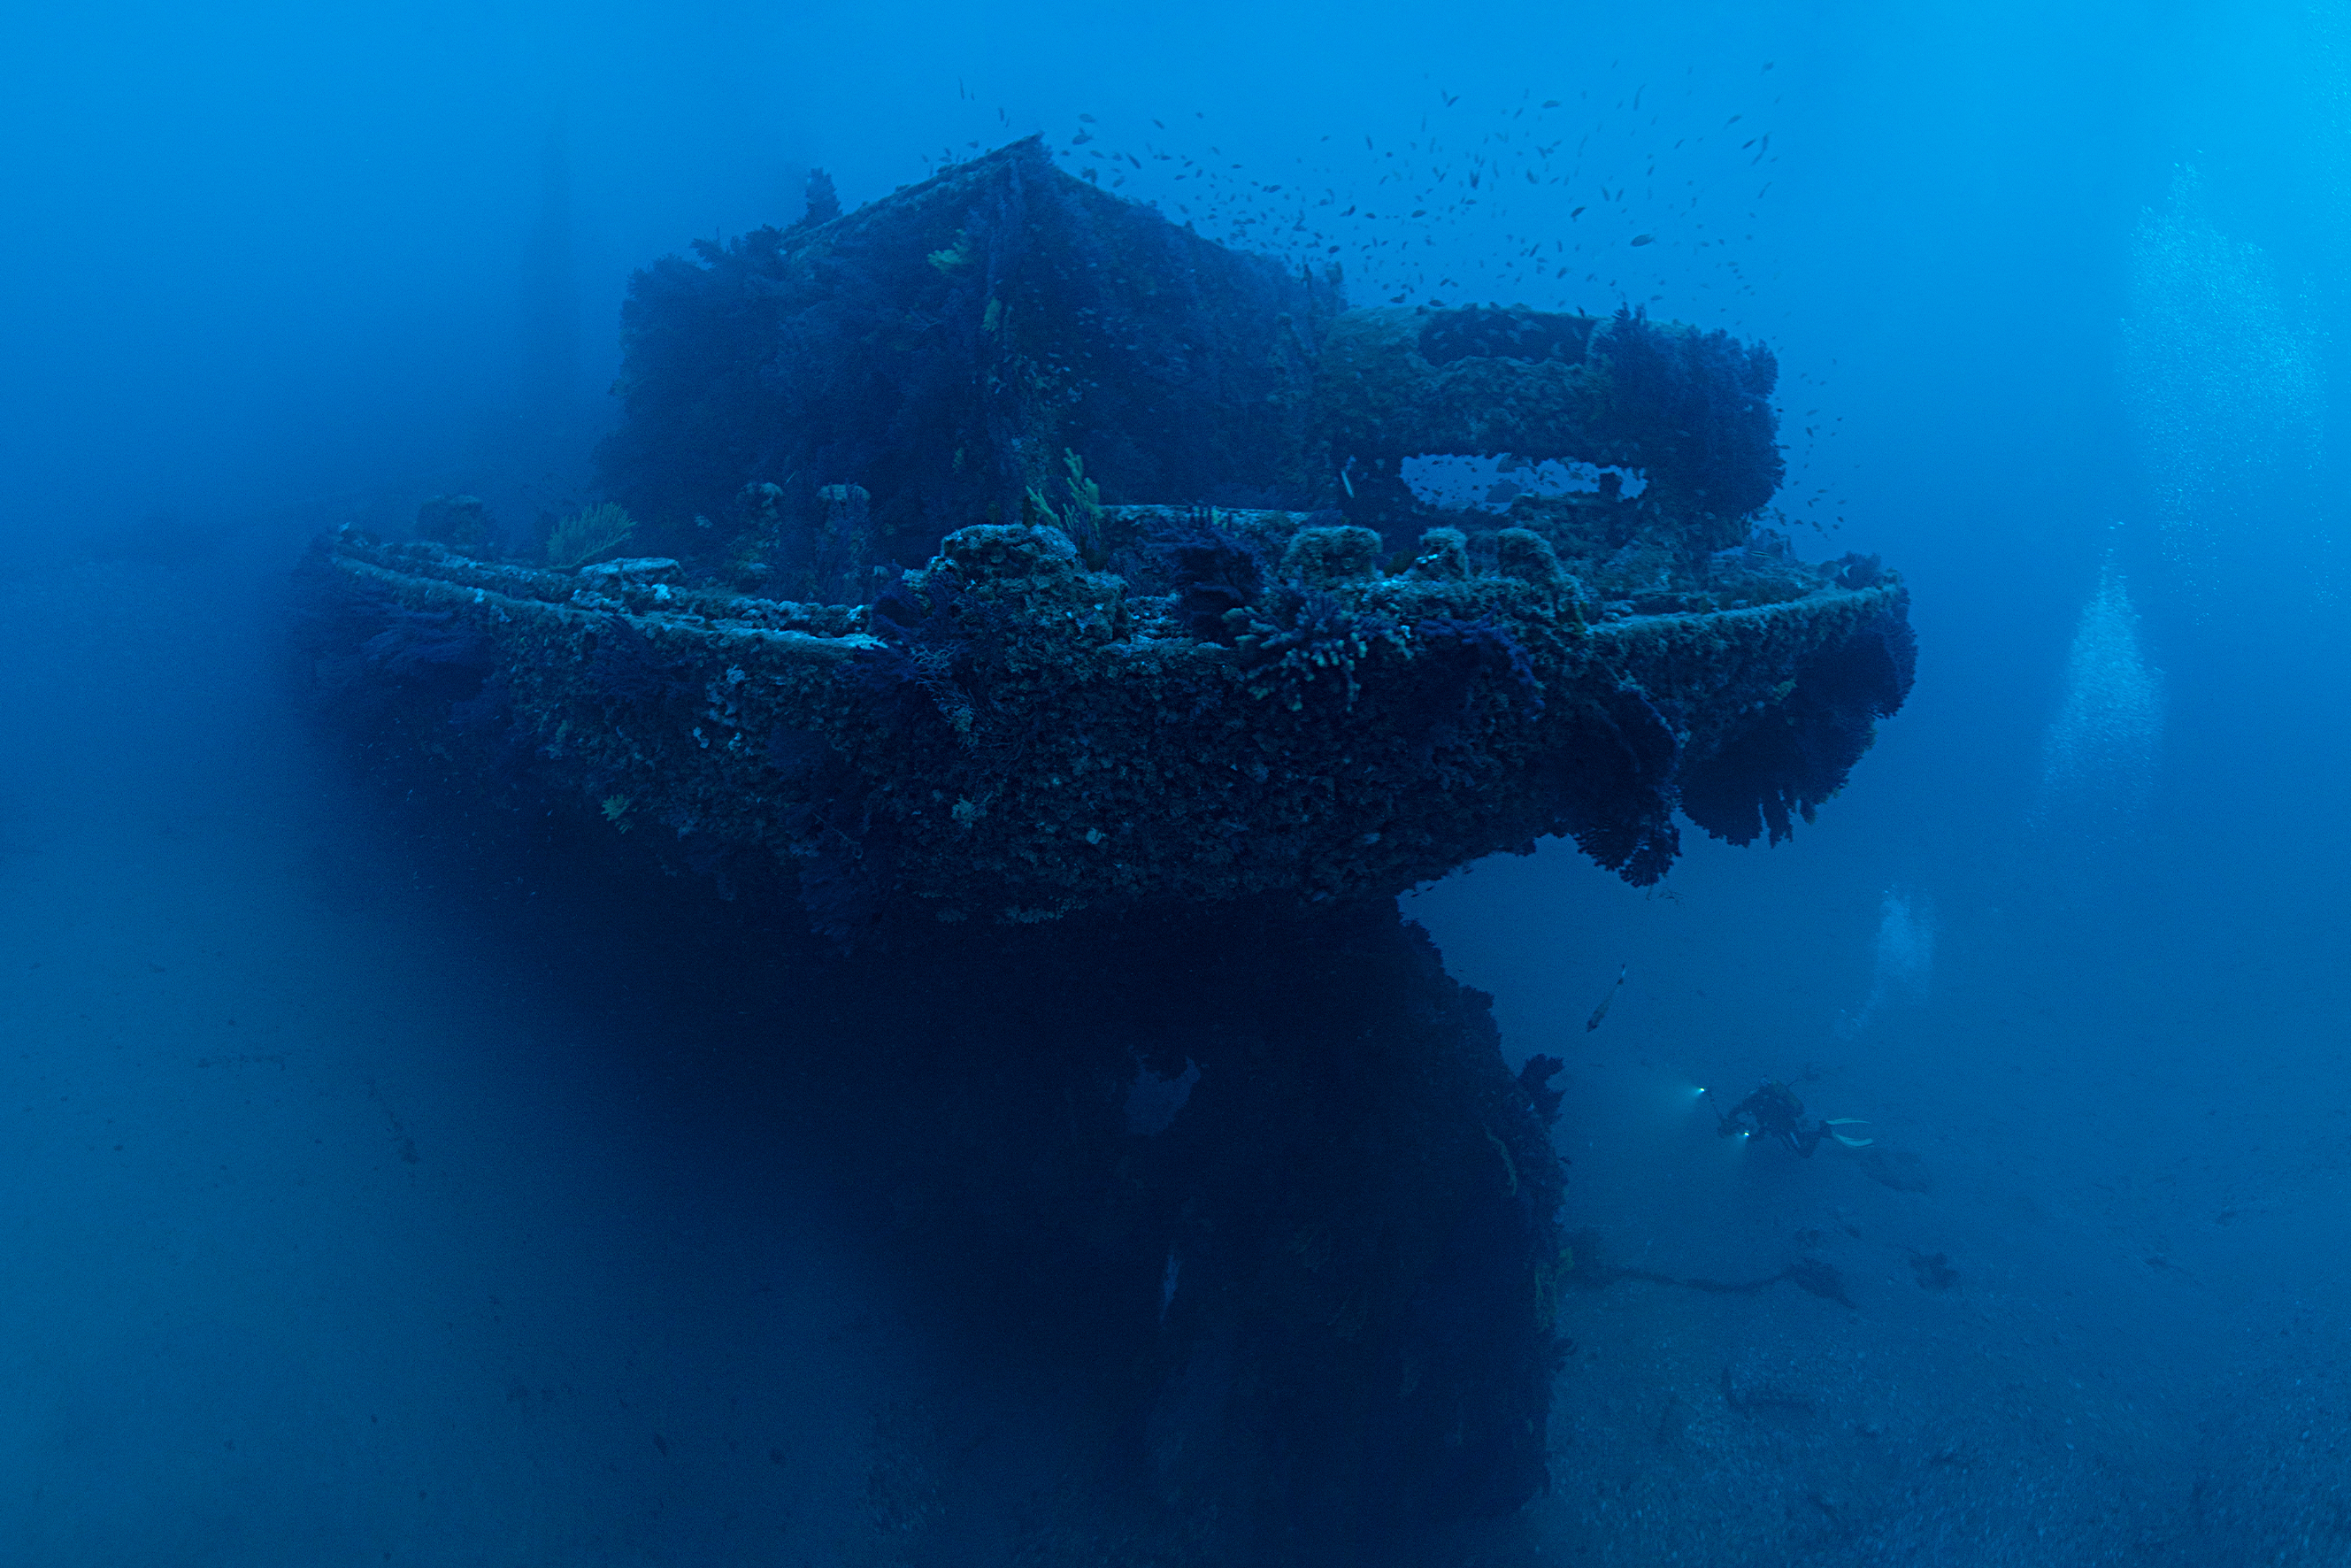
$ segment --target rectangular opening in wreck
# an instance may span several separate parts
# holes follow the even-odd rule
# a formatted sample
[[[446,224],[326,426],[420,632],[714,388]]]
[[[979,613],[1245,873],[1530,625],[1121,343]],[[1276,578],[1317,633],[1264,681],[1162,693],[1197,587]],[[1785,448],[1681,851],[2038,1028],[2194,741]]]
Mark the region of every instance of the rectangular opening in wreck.
[[[1549,500],[1581,497],[1635,499],[1649,486],[1646,469],[1558,458],[1532,461],[1507,453],[1485,455],[1428,453],[1403,457],[1399,465],[1399,476],[1420,505],[1436,509],[1507,514],[1521,494]]]

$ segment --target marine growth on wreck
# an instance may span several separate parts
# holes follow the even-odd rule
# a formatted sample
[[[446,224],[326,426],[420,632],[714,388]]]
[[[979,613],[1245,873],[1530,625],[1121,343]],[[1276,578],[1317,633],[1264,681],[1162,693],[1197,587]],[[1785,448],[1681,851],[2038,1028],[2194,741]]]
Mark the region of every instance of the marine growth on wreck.
[[[601,454],[609,488],[635,528],[587,565],[500,558],[461,507],[429,502],[438,538],[399,543],[347,534],[321,547],[339,620],[318,649],[319,681],[474,777],[517,777],[728,877],[790,880],[819,925],[841,936],[885,920],[1031,922],[1155,903],[1390,894],[1484,854],[1559,833],[1637,883],[1663,875],[1678,848],[1675,812],[1732,842],[1781,839],[1834,793],[1909,685],[1913,651],[1900,580],[1865,558],[1810,566],[1755,520],[1780,480],[1768,350],[1626,311],[1604,319],[1500,308],[1346,310],[1341,281],[1226,249],[1056,170],[1036,141],[1019,142],[856,212],[751,235],[640,273],[624,315],[623,423]]]
[[[1625,310],[1604,319],[1502,308],[1347,309],[1342,277],[1227,249],[1060,171],[1028,141],[845,214],[819,189],[806,216],[639,273],[623,316],[622,421],[600,455],[608,502],[542,539],[503,538],[476,502],[436,497],[406,541],[342,532],[313,552],[301,636],[320,711],[387,782],[438,791],[486,822],[552,824],[641,873],[649,861],[791,916],[841,1049],[810,1065],[873,1113],[875,1209],[927,1255],[974,1258],[969,1295],[1053,1341],[1098,1390],[1134,1530],[1161,1561],[1350,1561],[1404,1532],[1511,1511],[1541,1490],[1567,1286],[1549,1057],[1509,1073],[1484,997],[1452,981],[1395,895],[1481,856],[1559,834],[1635,884],[1667,873],[1683,819],[1733,843],[1782,840],[1833,796],[1909,689],[1914,653],[1901,580],[1869,557],[1809,565],[1759,521],[1781,478],[1767,350]],[[1144,1081],[1186,1085],[1180,1113],[1134,1115]]]

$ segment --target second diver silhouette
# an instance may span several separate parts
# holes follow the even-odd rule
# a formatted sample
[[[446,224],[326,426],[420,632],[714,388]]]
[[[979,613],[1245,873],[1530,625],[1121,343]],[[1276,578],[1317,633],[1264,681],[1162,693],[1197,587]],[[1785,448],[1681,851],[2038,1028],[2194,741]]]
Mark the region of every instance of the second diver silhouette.
[[[1727,1113],[1718,1111],[1719,1136],[1759,1135],[1775,1139],[1799,1156],[1809,1158],[1825,1136],[1849,1147],[1865,1146],[1875,1140],[1851,1137],[1835,1129],[1867,1124],[1853,1118],[1827,1118],[1807,1128],[1803,1124],[1804,1105],[1786,1083],[1768,1078]],[[1710,1102],[1713,1092],[1706,1092]]]

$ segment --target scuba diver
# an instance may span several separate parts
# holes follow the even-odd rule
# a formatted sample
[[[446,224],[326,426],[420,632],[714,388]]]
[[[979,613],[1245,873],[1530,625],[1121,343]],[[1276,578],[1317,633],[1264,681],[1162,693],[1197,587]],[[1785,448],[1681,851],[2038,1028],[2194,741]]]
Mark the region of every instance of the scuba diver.
[[[1767,1079],[1726,1115],[1718,1111],[1719,1136],[1761,1135],[1777,1139],[1796,1155],[1809,1159],[1823,1137],[1832,1137],[1847,1147],[1864,1147],[1875,1140],[1851,1137],[1835,1129],[1847,1125],[1867,1124],[1855,1118],[1826,1119],[1808,1128],[1802,1125],[1805,1106],[1784,1082]],[[1706,1092],[1710,1103],[1713,1097],[1710,1090]]]

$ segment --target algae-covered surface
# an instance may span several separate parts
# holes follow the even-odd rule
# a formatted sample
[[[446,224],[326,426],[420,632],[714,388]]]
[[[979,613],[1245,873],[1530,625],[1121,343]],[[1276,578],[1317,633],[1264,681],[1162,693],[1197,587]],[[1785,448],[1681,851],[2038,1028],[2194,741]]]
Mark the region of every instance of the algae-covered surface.
[[[940,921],[1029,922],[1155,903],[1392,894],[1482,854],[1562,833],[1635,883],[1656,880],[1676,853],[1677,800],[1720,835],[1777,837],[1832,794],[1908,680],[1905,593],[1892,580],[1733,611],[1586,618],[1547,548],[1530,537],[1516,570],[1476,570],[1444,540],[1403,573],[1279,580],[1198,637],[1184,622],[1181,594],[1146,596],[1119,574],[1087,570],[1065,535],[1043,525],[980,525],[950,535],[939,556],[876,607],[808,606],[683,585],[674,561],[636,559],[571,575],[342,537],[317,562],[336,591],[334,631],[313,647],[319,680],[376,706],[384,737],[484,777],[517,767],[621,832],[657,833],[709,865],[762,860],[793,873],[819,921],[848,926],[893,910]],[[1300,570],[1348,530],[1305,528],[1294,515],[1251,513],[1199,524]]]

